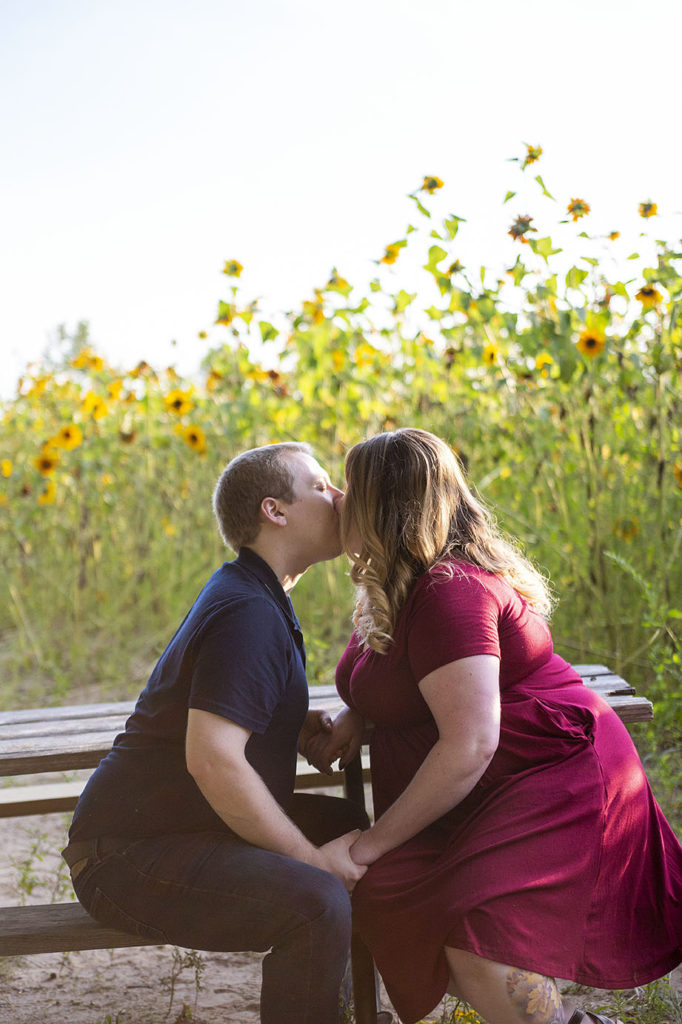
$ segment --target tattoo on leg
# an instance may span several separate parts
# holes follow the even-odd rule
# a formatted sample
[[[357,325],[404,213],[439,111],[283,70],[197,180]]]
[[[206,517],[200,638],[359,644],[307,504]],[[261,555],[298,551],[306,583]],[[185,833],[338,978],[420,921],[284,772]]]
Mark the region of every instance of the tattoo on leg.
[[[507,990],[511,1001],[520,1019],[528,1024],[565,1024],[562,1000],[554,979],[535,973],[515,968],[510,968],[507,975]]]

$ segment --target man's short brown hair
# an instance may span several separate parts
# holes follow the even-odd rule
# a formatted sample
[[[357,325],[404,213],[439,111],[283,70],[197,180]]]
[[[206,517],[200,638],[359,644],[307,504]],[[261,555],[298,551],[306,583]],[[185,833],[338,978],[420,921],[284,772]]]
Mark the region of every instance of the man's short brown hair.
[[[216,485],[213,496],[213,508],[223,541],[238,554],[239,548],[255,541],[260,529],[260,507],[264,497],[273,497],[288,503],[294,502],[294,477],[287,453],[298,452],[311,455],[313,451],[308,443],[293,442],[283,442],[252,449],[238,455],[225,467]]]

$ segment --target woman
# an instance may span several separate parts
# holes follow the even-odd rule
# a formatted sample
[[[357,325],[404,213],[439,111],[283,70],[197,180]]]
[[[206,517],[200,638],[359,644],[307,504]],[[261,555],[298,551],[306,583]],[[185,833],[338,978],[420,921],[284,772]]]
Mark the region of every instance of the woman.
[[[682,961],[682,850],[654,800],[630,737],[617,716],[554,651],[546,619],[553,602],[545,580],[496,530],[488,513],[472,495],[456,457],[444,442],[423,430],[405,429],[372,437],[349,451],[342,530],[357,592],[355,631],[337,669],[337,687],[347,706],[335,723],[333,755],[345,763],[358,748],[365,720],[374,723],[371,758],[376,823],[350,849],[357,864],[370,866],[354,893],[356,924],[370,946],[394,1006],[406,1024],[418,1021],[449,991],[471,1004],[489,1024],[575,1024],[608,1018],[564,1008],[554,977],[609,989],[637,986],[664,975]]]

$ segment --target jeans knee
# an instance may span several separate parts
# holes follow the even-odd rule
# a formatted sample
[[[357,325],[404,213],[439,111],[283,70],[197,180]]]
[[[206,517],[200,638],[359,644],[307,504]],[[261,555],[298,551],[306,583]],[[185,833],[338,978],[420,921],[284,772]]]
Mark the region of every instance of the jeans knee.
[[[301,907],[301,912],[318,936],[317,942],[337,942],[344,944],[350,942],[351,926],[351,906],[350,897],[343,883],[334,876],[328,875],[323,882],[307,895],[305,907]]]

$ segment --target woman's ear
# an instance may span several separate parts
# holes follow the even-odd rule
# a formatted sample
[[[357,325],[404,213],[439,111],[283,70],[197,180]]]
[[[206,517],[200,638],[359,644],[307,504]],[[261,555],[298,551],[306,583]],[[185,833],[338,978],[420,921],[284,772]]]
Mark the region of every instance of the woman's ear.
[[[287,526],[286,514],[278,499],[270,497],[265,497],[261,503],[260,509],[263,520],[277,526]]]

